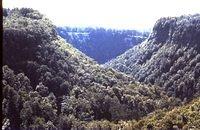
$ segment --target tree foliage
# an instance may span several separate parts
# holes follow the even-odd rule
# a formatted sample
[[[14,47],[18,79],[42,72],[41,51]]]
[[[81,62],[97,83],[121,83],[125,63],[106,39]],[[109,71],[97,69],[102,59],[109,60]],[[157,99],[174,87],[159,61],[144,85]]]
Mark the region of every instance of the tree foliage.
[[[3,113],[3,125],[11,129],[69,129],[75,126],[80,126],[81,121],[104,120],[114,121],[136,119],[138,120],[157,109],[165,108],[169,109],[182,104],[178,98],[167,96],[163,88],[153,85],[146,85],[135,82],[134,78],[111,69],[101,67],[94,61],[67,43],[56,34],[55,28],[48,19],[35,10],[22,8],[24,9],[15,9],[8,11],[8,14],[4,16],[3,27],[4,27],[3,34],[3,77],[2,81],[3,95],[2,109]],[[195,79],[190,79],[185,84],[193,84]],[[195,61],[192,61],[190,65],[194,66]],[[198,68],[194,75],[198,76]],[[110,126],[106,122],[105,127]]]
[[[162,86],[168,94],[170,96],[178,97],[182,99],[191,99],[194,95],[199,93],[199,81],[200,77],[199,68],[200,59],[199,61],[200,53],[200,15],[191,15],[178,17],[166,18],[162,18],[157,21],[154,27],[152,32],[147,40],[141,44],[138,45],[129,50],[117,58],[112,60],[108,62],[103,66],[107,67],[111,67],[122,72],[133,75],[138,81],[157,85]]]

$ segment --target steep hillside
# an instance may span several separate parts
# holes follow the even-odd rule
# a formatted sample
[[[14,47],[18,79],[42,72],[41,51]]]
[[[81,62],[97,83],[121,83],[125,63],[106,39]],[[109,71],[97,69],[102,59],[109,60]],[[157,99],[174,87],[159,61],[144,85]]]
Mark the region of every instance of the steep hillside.
[[[112,29],[96,28],[77,28],[63,27],[59,27],[55,30],[57,30],[58,34],[68,42],[85,54],[90,57],[97,61],[99,63],[104,63],[112,59],[113,58],[115,58],[126,51],[127,50],[136,45],[140,43],[146,39],[148,35],[148,32],[141,33],[141,32],[134,30],[116,30]]]
[[[3,96],[2,109],[3,127],[13,129],[22,129],[35,128],[39,129],[46,128],[70,129],[75,122],[84,121],[88,121],[106,119],[111,121],[133,119],[138,119],[157,109],[166,108],[170,108],[176,105],[181,105],[180,100],[175,98],[169,98],[162,89],[156,86],[144,85],[134,82],[134,79],[130,76],[117,72],[112,69],[105,69],[101,67],[95,62],[79,51],[75,49],[56,34],[55,28],[50,21],[37,11],[32,9],[22,8],[23,9],[4,10],[3,23],[3,77],[2,82]]]
[[[78,124],[80,124],[79,128],[92,129],[103,129],[120,130],[118,129],[127,130],[176,130],[188,130],[192,129],[195,130],[199,130],[200,128],[200,112],[199,114],[200,106],[200,98],[197,98],[188,104],[184,106],[178,107],[171,110],[157,110],[154,112],[145,117],[138,121],[134,120],[125,121],[111,122],[106,120],[102,121],[82,122]]]
[[[115,59],[109,62],[104,65],[106,67],[111,67],[127,74],[130,74],[134,77],[141,82],[149,83],[161,86],[167,91],[169,96],[179,97],[183,99],[191,98],[195,94],[199,95],[200,91],[200,14],[194,15],[166,18],[162,18],[158,20],[153,29],[153,31],[150,35],[148,39],[141,44],[134,47]]]

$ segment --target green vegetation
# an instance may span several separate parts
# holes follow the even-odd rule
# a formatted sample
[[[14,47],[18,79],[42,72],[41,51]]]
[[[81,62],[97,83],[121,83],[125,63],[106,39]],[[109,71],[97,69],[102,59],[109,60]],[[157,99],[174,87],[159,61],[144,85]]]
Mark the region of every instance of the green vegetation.
[[[110,67],[127,74],[130,74],[134,77],[141,82],[148,83],[156,85],[163,87],[169,96],[179,97],[183,100],[190,100],[194,96],[199,96],[200,86],[200,15],[196,14],[198,15],[193,15],[177,17],[167,18],[162,18],[157,21],[149,38],[144,42],[134,47],[115,59],[110,61],[103,66]]]
[[[199,114],[200,106],[200,98],[196,98],[198,99],[195,99],[191,102],[188,105],[175,108],[171,110],[165,110],[167,109],[161,110],[157,110],[154,112],[145,117],[144,117],[138,121],[135,120],[125,121],[110,122],[105,120],[106,121],[99,121],[85,122],[81,122],[79,128],[81,128],[80,126],[84,127],[86,129],[96,128],[97,129],[103,129],[120,130],[118,129],[127,130],[138,130],[136,129],[145,130],[171,130],[177,130],[181,129],[184,130],[193,129],[195,130],[200,129],[200,112]]]
[[[99,127],[99,122],[101,127],[109,129],[111,121],[116,126],[112,126],[117,128],[119,124],[123,124],[128,120],[133,120],[136,124],[135,128],[139,128],[146,127],[145,121],[141,118],[156,110],[161,109],[170,110],[176,106],[180,106],[184,103],[178,98],[168,96],[163,88],[155,85],[147,85],[136,82],[133,77],[116,71],[112,69],[103,68],[91,59],[67,43],[56,34],[55,28],[48,19],[41,15],[39,12],[32,9],[22,8],[23,9],[4,10],[3,23],[3,65],[2,69],[3,73],[2,86],[3,93],[2,110],[3,128],[10,129],[63,129],[67,130],[76,127],[95,127]],[[191,125],[198,127],[198,120]],[[196,105],[191,110],[197,111]],[[191,121],[198,118],[192,116]],[[149,129],[153,124],[148,124]],[[102,123],[101,120],[107,120]]]

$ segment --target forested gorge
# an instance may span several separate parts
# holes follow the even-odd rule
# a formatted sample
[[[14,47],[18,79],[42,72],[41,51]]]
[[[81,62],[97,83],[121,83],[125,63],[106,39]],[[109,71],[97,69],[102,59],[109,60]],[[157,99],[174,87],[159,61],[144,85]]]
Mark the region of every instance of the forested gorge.
[[[3,74],[2,85],[3,94],[2,109],[2,129],[62,129],[66,130],[75,129],[115,129],[124,128],[135,129],[143,129],[160,128],[169,129],[176,125],[181,128],[184,127],[194,127],[199,128],[199,99],[197,98],[192,102],[193,106],[182,107],[188,102],[182,100],[176,96],[168,94],[164,87],[159,87],[157,83],[156,85],[139,83],[133,76],[122,73],[110,68],[104,68],[72,46],[59,36],[57,35],[56,28],[47,18],[35,10],[27,8],[17,9],[12,10],[4,9],[3,16],[3,65],[2,70]],[[193,63],[193,72],[197,74],[194,78],[194,88],[199,92],[197,87],[199,84],[198,65]],[[172,117],[167,115],[171,110],[180,116],[180,124],[176,122],[179,118],[172,121],[168,122]],[[155,118],[151,116],[153,111],[158,111],[156,117],[160,114],[166,115],[162,120],[159,125],[156,120],[162,117]],[[197,49],[193,54],[199,53]],[[198,57],[194,56],[197,63]],[[180,106],[179,109],[175,107]],[[195,119],[195,123],[190,123],[194,121]]]

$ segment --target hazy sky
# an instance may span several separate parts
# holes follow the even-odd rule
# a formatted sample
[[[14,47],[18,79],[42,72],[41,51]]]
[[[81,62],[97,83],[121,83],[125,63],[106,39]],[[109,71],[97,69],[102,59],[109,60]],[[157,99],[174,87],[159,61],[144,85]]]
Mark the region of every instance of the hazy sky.
[[[166,16],[178,16],[184,14],[189,14],[200,13],[200,0],[3,0],[3,7],[9,8],[20,7],[30,7],[38,10],[42,13],[46,15],[55,25],[62,26],[68,25],[71,26],[92,26],[112,28],[137,29],[148,29],[152,27],[158,18]]]

